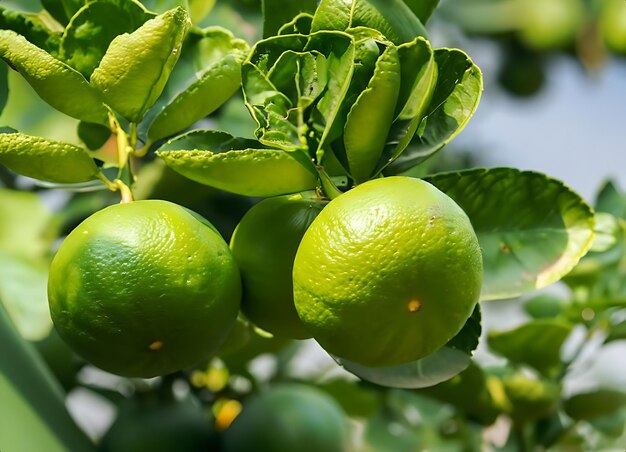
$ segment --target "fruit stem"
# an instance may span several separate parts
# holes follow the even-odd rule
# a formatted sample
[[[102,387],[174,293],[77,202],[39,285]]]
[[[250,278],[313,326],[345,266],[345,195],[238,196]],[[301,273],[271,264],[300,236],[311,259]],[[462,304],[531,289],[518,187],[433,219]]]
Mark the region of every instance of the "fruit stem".
[[[326,196],[331,200],[336,198],[342,194],[343,192],[340,191],[322,166],[316,166],[317,171],[320,179],[321,185],[321,189]]]
[[[131,186],[134,180],[134,177],[130,163],[130,158],[133,154],[137,139],[137,123],[130,123],[130,137],[122,127],[112,111],[109,111],[109,119],[111,130],[116,136],[118,159],[118,173],[114,183],[117,188],[120,192],[122,198],[121,203],[127,203],[133,201]]]
[[[129,203],[133,201],[134,200],[132,192],[129,186],[124,183],[121,179],[117,179],[114,181],[121,194],[121,203]]]

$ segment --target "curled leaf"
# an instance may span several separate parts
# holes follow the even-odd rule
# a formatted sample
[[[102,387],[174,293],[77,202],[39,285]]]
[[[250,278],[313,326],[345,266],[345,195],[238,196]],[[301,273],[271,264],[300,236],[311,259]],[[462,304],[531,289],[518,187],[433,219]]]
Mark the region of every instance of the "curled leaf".
[[[304,166],[297,158],[297,153],[290,153],[277,149],[264,149],[260,143],[250,140],[235,138],[225,132],[205,131],[194,131],[178,139],[172,140],[162,147],[157,153],[171,169],[194,181],[238,194],[250,196],[273,196],[315,189],[317,181],[314,171]]]
[[[92,88],[80,73],[53,57],[45,51],[32,44],[23,37],[10,30],[0,30],[0,57],[21,74],[43,100],[56,109],[74,118],[90,122],[106,124],[108,120],[108,114],[97,91]]]
[[[133,33],[117,36],[112,42],[91,77],[91,84],[101,93],[104,100],[110,107],[132,122],[139,122],[148,108],[152,106],[161,94],[171,72],[179,57],[183,40],[190,25],[188,14],[181,8],[176,8],[147,21]]]
[[[89,181],[97,178],[99,170],[94,161],[84,149],[73,145],[43,138],[31,136],[19,133],[0,134],[0,163],[19,174],[48,182],[65,183],[76,183]]]
[[[241,66],[248,52],[248,47],[244,40],[236,39],[229,31],[216,27],[202,31],[201,37],[192,44],[190,49],[184,48],[182,60],[186,58],[186,52],[191,54],[188,59],[197,61],[198,69],[189,71],[180,61],[172,75],[173,80],[183,78],[181,82],[175,84],[176,94],[171,96],[167,87],[164,93],[166,105],[162,107],[149,127],[148,136],[153,141],[172,135],[192,125],[197,121],[210,114],[223,104],[241,86]],[[187,77],[178,73],[185,70],[192,72]]]

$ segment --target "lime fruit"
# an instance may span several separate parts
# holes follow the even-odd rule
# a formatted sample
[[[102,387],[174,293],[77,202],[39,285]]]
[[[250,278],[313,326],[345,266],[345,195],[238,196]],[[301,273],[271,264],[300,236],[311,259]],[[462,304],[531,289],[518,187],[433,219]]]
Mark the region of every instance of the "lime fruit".
[[[298,317],[294,304],[292,276],[294,259],[301,240],[305,232],[327,203],[317,198],[306,198],[298,194],[265,199],[251,208],[242,219],[235,231],[230,244],[232,252],[241,272],[243,292],[241,310],[252,323],[276,336],[297,339],[303,339],[311,336]]]
[[[520,17],[521,23],[520,36],[522,41],[530,47],[539,50],[546,50],[565,47],[573,44],[585,18],[585,10],[584,3],[580,0],[524,0],[520,5]]]
[[[626,54],[626,3],[620,0],[602,0],[599,20],[599,24],[606,46],[611,50],[617,53]]]
[[[555,382],[545,379],[536,379],[528,377],[518,372],[501,378],[505,393],[510,403],[510,414],[513,419],[524,422],[540,419],[548,416],[558,408],[561,392],[561,386]]]
[[[242,412],[224,433],[223,440],[223,451],[228,452],[246,452],[250,451],[283,452],[336,452],[347,450],[349,433],[347,419],[341,407],[329,396],[319,390],[308,386],[295,384],[277,385],[244,403]]]
[[[482,280],[482,257],[477,238],[468,217],[452,199],[425,181],[399,176],[373,180],[360,185],[330,202],[313,222],[302,239],[294,264],[294,300],[299,317],[316,340],[331,354],[370,367],[392,366],[413,361],[430,354],[444,345],[459,332],[471,314],[479,298]]]
[[[227,244],[208,221],[180,206],[166,201],[148,200],[110,206],[92,215],[67,236],[52,262],[48,284],[48,295],[52,319],[61,337],[80,355],[93,364],[109,372],[130,377],[149,377],[170,373],[195,364],[215,352],[225,339],[236,321],[241,291],[239,274]]]
[[[219,449],[219,437],[213,425],[212,419],[204,413],[202,407],[191,400],[160,400],[153,398],[143,400],[130,400],[120,407],[119,414],[115,421],[100,443],[98,450],[102,452],[168,452],[172,451],[199,452]]]

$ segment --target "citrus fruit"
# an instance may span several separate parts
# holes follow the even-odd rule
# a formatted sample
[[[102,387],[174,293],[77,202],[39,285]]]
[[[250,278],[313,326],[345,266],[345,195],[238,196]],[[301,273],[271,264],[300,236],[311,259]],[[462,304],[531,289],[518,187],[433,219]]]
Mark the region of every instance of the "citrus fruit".
[[[277,385],[244,403],[242,412],[224,433],[223,440],[223,451],[228,452],[246,452],[250,451],[279,452],[336,452],[347,450],[348,432],[347,418],[339,405],[329,396],[312,387],[296,384]]]
[[[192,365],[213,353],[225,339],[236,320],[241,291],[239,274],[227,244],[208,221],[180,206],[166,201],[146,200],[110,206],[92,215],[71,232],[62,244],[51,265],[48,286],[48,295],[52,319],[60,335],[76,352],[96,366],[116,374],[135,377],[149,377],[170,373]]]
[[[191,400],[160,400],[153,396],[151,398],[128,401],[120,407],[118,416],[100,443],[99,452],[168,452],[172,451],[201,452],[219,449],[219,439],[211,418],[204,413],[202,407]]]
[[[534,420],[546,417],[557,409],[559,402],[561,392],[561,388],[559,384],[553,381],[545,379],[535,379],[518,372],[502,377],[502,383],[507,397],[510,402],[511,416],[514,420],[525,421]]]
[[[626,4],[620,0],[602,0],[599,20],[599,24],[606,46],[613,51],[622,54],[626,54]]]
[[[303,237],[294,262],[294,302],[300,318],[316,340],[331,354],[370,367],[392,366],[417,360],[440,348],[459,332],[471,314],[479,298],[482,280],[482,257],[477,238],[468,217],[452,199],[425,181],[398,176],[373,180],[362,184],[331,201],[313,222]]]
[[[521,40],[530,47],[539,50],[546,50],[564,47],[573,43],[585,17],[585,7],[581,0],[526,0],[520,3]]]
[[[230,244],[232,252],[241,272],[243,293],[241,309],[248,319],[257,326],[277,336],[298,339],[309,338],[310,334],[302,324],[294,307],[292,276],[293,264],[297,249],[306,230],[328,202],[313,198],[309,199],[298,194],[265,199],[251,208],[242,219],[235,231]]]

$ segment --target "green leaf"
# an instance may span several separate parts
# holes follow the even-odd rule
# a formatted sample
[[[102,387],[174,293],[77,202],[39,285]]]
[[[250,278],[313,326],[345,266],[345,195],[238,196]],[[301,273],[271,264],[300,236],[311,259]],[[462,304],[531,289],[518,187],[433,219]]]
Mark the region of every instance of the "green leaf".
[[[478,105],[483,87],[482,76],[480,70],[464,52],[454,49],[436,49],[434,53],[438,76],[436,85],[425,117],[419,125],[415,138],[410,146],[389,168],[391,173],[397,174],[421,163],[441,149],[460,133],[474,113]]]
[[[100,62],[114,38],[125,33],[131,33],[155,15],[146,11],[142,4],[134,0],[100,0],[88,3],[74,15],[65,30],[61,43],[61,59],[81,73],[88,79]]]
[[[50,29],[43,21],[38,14],[26,13],[21,13],[5,9],[0,6],[0,30],[11,30],[24,37],[30,42],[36,46],[53,54],[58,51],[61,34]]]
[[[549,319],[557,317],[563,314],[568,303],[563,300],[553,295],[547,294],[542,294],[527,300],[524,305],[524,309],[529,315],[535,319]]]
[[[111,130],[109,128],[102,125],[81,121],[78,125],[77,132],[78,136],[88,149],[93,150],[98,150],[106,143],[112,134]]]
[[[60,24],[64,26],[67,25],[69,19],[66,14],[62,1],[56,0],[40,0],[41,4],[44,8],[50,15],[53,18]]]
[[[595,205],[595,210],[598,212],[608,213],[618,218],[626,219],[626,195],[618,189],[614,182],[609,180],[603,185],[598,194]]]
[[[355,69],[356,48],[352,38],[348,35],[341,35],[326,32],[317,34],[314,39],[318,47],[327,46],[323,51],[327,60],[327,73],[326,78],[328,82],[326,91],[315,107],[315,113],[319,118],[322,128],[321,136],[319,140],[318,151],[325,148],[328,144],[340,137],[346,120],[340,113],[344,105],[344,101],[350,87]]]
[[[422,24],[426,24],[428,20],[436,8],[439,3],[439,0],[403,0],[404,2],[418,18]]]
[[[148,10],[153,11],[159,14],[165,13],[167,11],[178,7],[188,9],[189,4],[188,0],[142,0],[141,2]]]
[[[337,357],[332,357],[349,372],[366,381],[384,386],[398,388],[423,388],[436,385],[457,375],[468,367],[471,361],[471,355],[477,346],[481,331],[481,314],[480,307],[478,304],[472,314],[460,332],[443,347],[431,354],[414,362],[388,367],[368,367]]]
[[[348,114],[344,131],[344,143],[349,169],[352,176],[357,184],[367,181],[372,176],[382,154],[386,139],[393,121],[401,83],[401,74],[400,61],[396,47],[388,46],[378,60],[374,73],[366,89],[361,93]]]
[[[609,333],[604,343],[620,340],[626,340],[626,320],[624,320],[610,327]]]
[[[538,173],[505,168],[477,169],[431,176],[426,179],[457,202],[470,218],[482,249],[484,269],[482,300],[489,300],[511,298],[548,285],[560,279],[572,269],[590,248],[593,238],[594,217],[591,209],[580,197],[561,182]]]
[[[0,449],[4,451],[25,452],[36,450],[52,452],[61,452],[71,450],[91,452],[94,447],[75,424],[66,409],[61,388],[32,346],[19,336],[7,318],[4,310],[0,305],[0,341],[4,350],[0,355],[0,403],[4,413],[10,413],[10,416],[4,416],[0,426]]]
[[[263,0],[263,37],[266,38],[275,35],[283,25],[289,22],[296,16],[301,13],[308,13],[313,14],[317,5],[317,0],[302,0],[298,1],[288,0]]]
[[[610,214],[601,212],[595,212],[594,239],[590,251],[595,252],[605,252],[617,245],[622,235],[623,231],[622,226],[617,218]]]
[[[449,341],[446,345],[451,348],[465,352],[466,354],[471,355],[478,346],[480,337],[482,332],[481,319],[482,321],[482,312],[479,304],[477,304],[472,313],[459,333]]]
[[[604,435],[614,438],[618,438],[622,436],[626,427],[626,409],[622,408],[622,409],[612,413],[611,415],[594,418],[590,420],[590,423],[593,427]]]
[[[176,93],[171,95],[169,85],[157,103],[157,108],[163,97],[167,98],[149,128],[148,137],[153,141],[169,136],[186,128],[213,112],[234,94],[241,84],[241,66],[248,53],[248,47],[245,41],[235,38],[230,32],[218,27],[203,30],[198,40],[193,43],[190,50],[184,46],[182,59],[175,68],[171,76],[172,80],[183,80],[174,85]],[[197,69],[187,68],[183,65],[187,52],[191,55],[187,59],[196,61]],[[190,72],[189,76],[182,75],[182,71]]]
[[[93,160],[84,149],[70,144],[18,133],[0,134],[0,163],[19,174],[48,182],[65,183],[78,183],[97,179],[99,170]]]
[[[24,339],[33,340],[41,340],[48,335],[52,326],[47,300],[47,279],[48,275],[47,264],[41,261],[29,260],[0,250],[0,303],[4,305],[10,317]]]
[[[62,4],[68,19],[69,20],[84,6],[91,0],[60,0]]]
[[[363,385],[360,385],[342,378],[337,378],[317,386],[318,388],[332,396],[341,406],[349,417],[369,418],[375,414],[380,409],[382,402],[380,394]]]
[[[313,32],[323,30],[333,30],[344,31],[348,29],[361,26],[371,28],[379,31],[389,40],[397,45],[414,40],[417,36],[427,36],[425,28],[408,6],[401,0],[321,0],[315,13],[312,28]]]
[[[564,405],[565,412],[571,417],[576,420],[589,420],[610,415],[622,408],[626,405],[626,393],[617,390],[607,389],[599,389],[594,391],[577,394],[565,400]]]
[[[111,43],[106,53],[91,76],[91,84],[100,91],[106,104],[132,122],[139,122],[148,108],[152,106],[163,90],[170,74],[179,57],[183,40],[190,25],[189,17],[183,9],[177,8],[147,21],[133,33],[117,36]]]
[[[9,91],[8,82],[8,67],[4,61],[0,60],[0,114],[1,114],[8,100]]]
[[[412,42],[398,46],[401,70],[401,85],[399,97],[397,104],[397,115],[386,138],[386,142],[379,170],[383,169],[401,155],[407,147],[415,134],[420,123],[423,118],[430,103],[437,81],[437,66],[435,62],[433,51],[428,41],[423,38],[417,38]]]
[[[51,212],[42,202],[35,193],[4,189],[0,189],[0,218],[6,219],[0,228],[0,251],[30,259],[39,259],[48,253],[53,240],[57,238],[57,228]]]
[[[486,376],[482,369],[474,363],[471,363],[467,369],[451,379],[434,386],[419,390],[420,393],[452,405],[471,419],[479,422],[483,425],[491,425],[500,413],[500,409],[497,406],[487,386],[487,381]]]
[[[250,196],[272,196],[315,189],[317,182],[315,174],[296,159],[296,154],[274,149],[263,149],[261,144],[253,140],[235,138],[225,132],[201,131],[191,132],[165,144],[157,153],[170,168],[194,181],[238,194]]]
[[[491,350],[505,357],[511,362],[517,364],[526,364],[536,369],[543,374],[548,374],[561,364],[560,352],[563,344],[573,329],[571,324],[562,320],[550,319],[542,319],[529,322],[511,330],[500,332],[491,332],[488,336],[488,343]]]
[[[291,21],[284,24],[278,31],[277,35],[302,34],[306,35],[310,34],[313,17],[311,14],[301,13],[294,17]]]
[[[106,124],[108,120],[108,114],[98,94],[88,83],[81,74],[29,42],[23,37],[9,30],[0,30],[0,57],[21,74],[43,100],[56,109],[74,118],[90,122]]]
[[[266,145],[292,151],[308,146],[312,148],[318,143],[308,134],[310,113],[307,109],[315,104],[317,119],[316,128],[321,136],[318,149],[322,147],[341,107],[341,103],[349,85],[354,65],[354,47],[352,37],[344,33],[330,32],[320,32],[310,36],[294,35],[279,36],[260,41],[254,48],[248,61],[243,66],[243,85],[246,103],[258,125],[255,133],[259,140]],[[316,98],[323,93],[322,97],[315,103]]]
[[[349,372],[357,376],[363,380],[383,386],[398,388],[422,388],[432,386],[452,378],[467,368],[471,361],[470,356],[458,350],[445,346],[432,354],[414,362],[390,367],[371,368],[337,357],[337,362]]]

